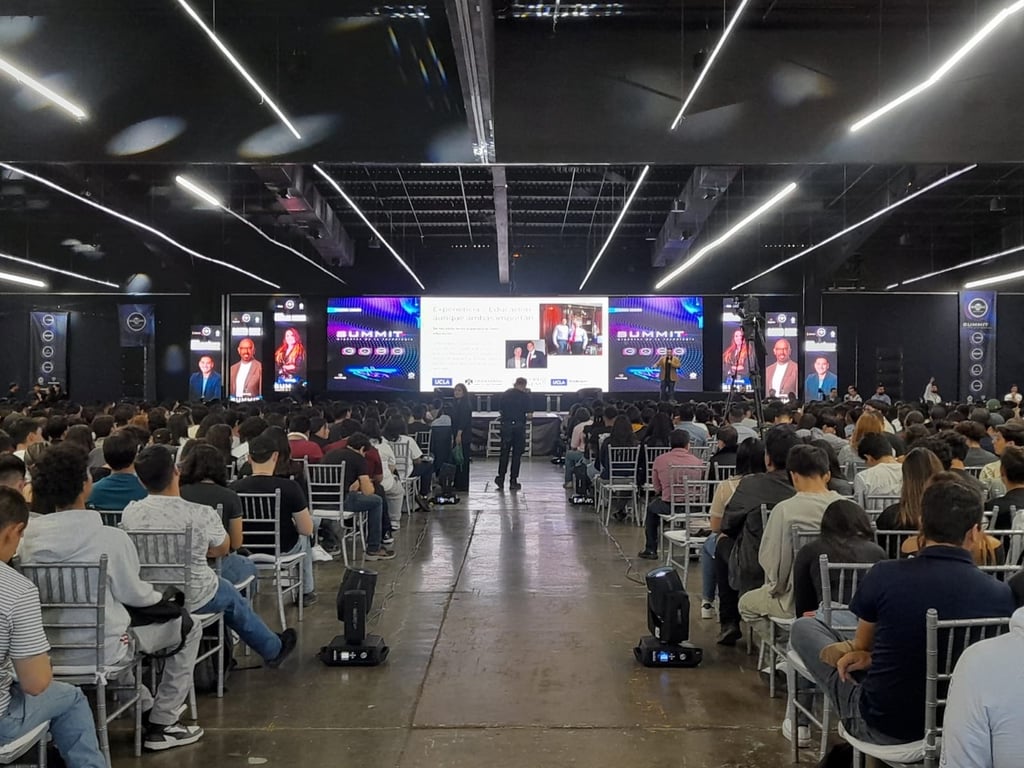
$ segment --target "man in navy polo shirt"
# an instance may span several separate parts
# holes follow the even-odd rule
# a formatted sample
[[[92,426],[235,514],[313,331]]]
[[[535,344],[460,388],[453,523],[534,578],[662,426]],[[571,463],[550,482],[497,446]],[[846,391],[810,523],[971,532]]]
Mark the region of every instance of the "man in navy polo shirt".
[[[1001,617],[1011,616],[1014,606],[1009,587],[976,568],[969,550],[981,533],[982,505],[976,493],[952,472],[936,474],[923,495],[921,530],[925,543],[916,558],[878,562],[863,579],[849,607],[859,620],[854,640],[844,642],[828,627],[814,618],[800,618],[793,624],[790,643],[821,688],[829,694],[848,732],[857,739],[878,744],[909,743],[923,738],[926,658],[926,610],[934,608],[943,620]]]

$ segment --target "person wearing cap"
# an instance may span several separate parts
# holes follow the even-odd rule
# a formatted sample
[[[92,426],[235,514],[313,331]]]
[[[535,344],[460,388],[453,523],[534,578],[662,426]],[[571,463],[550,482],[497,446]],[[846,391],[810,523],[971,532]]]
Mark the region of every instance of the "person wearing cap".
[[[1018,447],[1024,447],[1024,422],[1015,420],[1006,424],[989,428],[989,433],[992,438],[993,446],[996,455],[1000,457],[1008,444]],[[984,466],[979,475],[979,479],[988,491],[988,497],[992,499],[1002,496],[1007,492],[1001,477],[1001,464],[999,460]]]

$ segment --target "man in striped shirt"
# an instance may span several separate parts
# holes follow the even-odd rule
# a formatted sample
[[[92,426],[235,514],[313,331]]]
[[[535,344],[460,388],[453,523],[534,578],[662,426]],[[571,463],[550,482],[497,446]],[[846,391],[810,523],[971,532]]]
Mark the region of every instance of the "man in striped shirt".
[[[54,743],[69,768],[106,768],[106,762],[99,749],[93,716],[87,701],[79,688],[53,679],[49,655],[50,647],[43,629],[38,591],[33,584],[7,565],[17,550],[28,521],[28,508],[22,496],[12,488],[0,487],[0,743],[12,742],[48,719]],[[15,671],[19,682],[12,682]]]

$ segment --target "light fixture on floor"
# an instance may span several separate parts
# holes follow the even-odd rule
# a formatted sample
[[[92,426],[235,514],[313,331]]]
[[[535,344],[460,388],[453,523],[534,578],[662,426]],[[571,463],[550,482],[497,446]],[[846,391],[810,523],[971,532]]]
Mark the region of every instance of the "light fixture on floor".
[[[648,628],[652,634],[641,638],[634,650],[634,656],[643,666],[656,667],[696,667],[702,662],[703,650],[689,643],[689,599],[678,572],[672,567],[659,567],[646,574]]]
[[[337,616],[344,626],[344,634],[337,636],[327,645],[320,649],[319,658],[326,666],[377,666],[387,659],[390,650],[380,635],[366,634],[366,621],[372,607],[375,588],[378,576],[376,572],[353,568],[347,568],[340,583],[337,598]]]

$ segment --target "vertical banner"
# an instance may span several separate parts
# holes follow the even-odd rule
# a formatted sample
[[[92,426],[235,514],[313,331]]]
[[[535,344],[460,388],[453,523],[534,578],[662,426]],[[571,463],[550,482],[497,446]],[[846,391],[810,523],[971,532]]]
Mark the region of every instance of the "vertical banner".
[[[223,365],[223,347],[222,328],[218,325],[191,326],[189,350],[190,349],[191,372],[188,387],[188,401],[207,401],[221,398],[223,387],[221,372]]]
[[[228,352],[229,361],[233,361],[229,368],[226,382],[230,399],[234,401],[248,401],[262,398],[263,376],[262,362],[258,358],[262,351],[262,342],[264,333],[263,312],[231,312],[229,320],[230,324],[231,347]]]
[[[745,392],[751,389],[750,377],[749,346],[745,340],[738,299],[726,298],[723,302],[722,327],[722,341],[723,345],[721,391],[726,392],[734,390]]]
[[[995,357],[996,327],[996,293],[992,291],[966,291],[960,293],[960,354],[959,397],[964,398],[971,396],[976,403],[988,397],[997,397]]]
[[[784,400],[790,399],[790,395],[798,397],[800,392],[799,363],[798,315],[794,312],[770,312],[765,314],[765,341],[766,351],[764,384],[766,397],[774,397]]]
[[[65,392],[68,388],[67,349],[68,312],[32,311],[30,315],[31,329],[30,367],[33,385],[38,384],[46,387],[58,383]]]
[[[145,304],[119,304],[118,308],[120,333],[120,344],[121,348],[144,347],[150,347],[154,340],[155,323],[153,305]]]
[[[274,365],[275,375],[273,388],[275,393],[290,393],[304,387],[307,382],[307,351],[305,347],[308,321],[304,300],[296,297],[275,299],[274,318],[275,340]]]
[[[838,393],[837,362],[837,328],[833,326],[807,326],[805,329],[804,356],[806,377],[804,381],[804,397],[805,401],[826,400]]]

